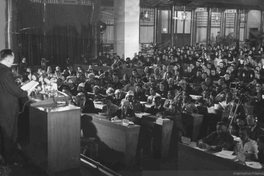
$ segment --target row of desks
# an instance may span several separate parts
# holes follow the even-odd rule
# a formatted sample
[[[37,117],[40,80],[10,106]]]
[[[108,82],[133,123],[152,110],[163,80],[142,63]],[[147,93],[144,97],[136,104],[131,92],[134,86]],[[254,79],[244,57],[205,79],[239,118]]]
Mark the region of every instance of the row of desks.
[[[199,170],[202,171],[225,171],[229,170],[234,171],[244,170],[248,170],[253,171],[251,170],[256,170],[240,162],[220,157],[211,152],[207,151],[205,151],[195,148],[179,143],[178,144],[178,170],[184,171],[182,170],[195,171]]]
[[[99,140],[108,146],[108,147],[113,149],[124,154],[124,163],[129,165],[134,163],[135,161],[138,144],[139,134],[140,130],[140,126],[135,124],[126,126],[122,125],[122,122],[112,122],[103,116],[96,114],[89,113],[85,114],[92,117],[92,122],[96,129],[98,138],[101,139]],[[152,118],[152,123],[160,129],[161,133],[161,139],[160,144],[161,156],[164,157],[168,156],[171,134],[173,125],[173,121],[169,120],[164,120],[162,124],[156,123],[156,116],[144,116],[144,114],[137,114],[137,118],[141,119],[148,118]]]

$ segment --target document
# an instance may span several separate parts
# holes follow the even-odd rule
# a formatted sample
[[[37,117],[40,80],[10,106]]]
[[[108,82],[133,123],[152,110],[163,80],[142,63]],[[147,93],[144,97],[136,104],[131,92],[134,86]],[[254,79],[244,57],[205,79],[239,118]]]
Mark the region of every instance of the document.
[[[33,81],[31,81],[28,83],[22,86],[21,89],[25,91],[30,92],[34,90],[39,83],[35,81],[31,80]]]

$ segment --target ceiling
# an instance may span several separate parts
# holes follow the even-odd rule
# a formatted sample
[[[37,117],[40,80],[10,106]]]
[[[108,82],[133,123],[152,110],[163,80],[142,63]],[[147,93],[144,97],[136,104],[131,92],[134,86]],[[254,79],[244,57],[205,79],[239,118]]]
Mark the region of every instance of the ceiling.
[[[179,6],[198,7],[215,7],[220,8],[239,9],[257,9],[259,10],[264,9],[264,0],[140,0],[140,3],[141,7],[149,7],[168,6],[173,6],[171,5]],[[114,4],[114,0],[102,0],[102,5],[105,6],[113,6]]]

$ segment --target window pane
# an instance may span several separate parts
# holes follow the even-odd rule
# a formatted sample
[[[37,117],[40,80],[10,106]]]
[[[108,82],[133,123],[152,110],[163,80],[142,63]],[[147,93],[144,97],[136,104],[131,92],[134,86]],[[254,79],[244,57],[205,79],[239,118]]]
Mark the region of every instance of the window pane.
[[[207,22],[208,12],[197,12],[197,26],[200,27],[206,27],[207,26]]]
[[[113,42],[114,40],[114,26],[110,26],[108,25],[105,31],[102,36],[103,43],[115,43]]]
[[[191,17],[192,13],[190,12],[184,12],[187,14],[185,22],[185,34],[190,34],[191,32],[191,23],[192,15]]]
[[[141,26],[140,29],[140,43],[153,43],[153,39],[154,35],[153,36],[154,30],[154,26]]]
[[[169,18],[168,19],[169,13],[169,11],[167,10],[162,10],[161,13],[161,20],[162,26],[161,24],[162,30],[161,29],[162,33],[168,33],[169,31],[169,26],[168,22]]]

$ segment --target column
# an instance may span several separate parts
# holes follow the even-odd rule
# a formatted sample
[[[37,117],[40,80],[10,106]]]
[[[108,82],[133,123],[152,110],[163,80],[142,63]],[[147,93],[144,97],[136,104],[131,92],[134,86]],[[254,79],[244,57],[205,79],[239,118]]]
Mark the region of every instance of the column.
[[[191,34],[192,42],[191,41],[192,45],[195,45],[196,44],[196,40],[197,28],[197,13],[195,9],[193,10],[192,11],[192,23],[191,32],[192,30]]]
[[[211,44],[211,20],[212,10],[213,9],[209,8],[206,10],[208,11],[207,26],[207,30],[206,45],[208,48],[209,44]]]
[[[244,29],[244,39],[245,41],[248,37],[247,36],[248,32],[247,27],[248,29],[248,12],[250,11],[246,10],[245,11],[245,16]]]
[[[7,28],[8,15],[7,10],[7,0],[1,0],[0,3],[0,50],[1,50],[8,47],[7,42],[8,44],[7,39],[7,32],[6,34]]]
[[[116,52],[121,58],[134,57],[134,53],[137,53],[139,50],[139,26],[140,4],[140,0],[114,0],[114,52]]]
[[[175,41],[174,36],[175,35],[174,32],[175,20],[173,18],[175,12],[175,8],[173,5],[171,8],[171,31],[170,29],[171,33],[171,45],[173,48],[174,44],[174,39]]]
[[[236,12],[235,27],[235,35],[236,43],[236,47],[239,48],[239,44],[240,32],[240,23],[241,19],[240,21],[241,17],[240,13],[241,15],[241,13],[239,9],[237,9]]]

